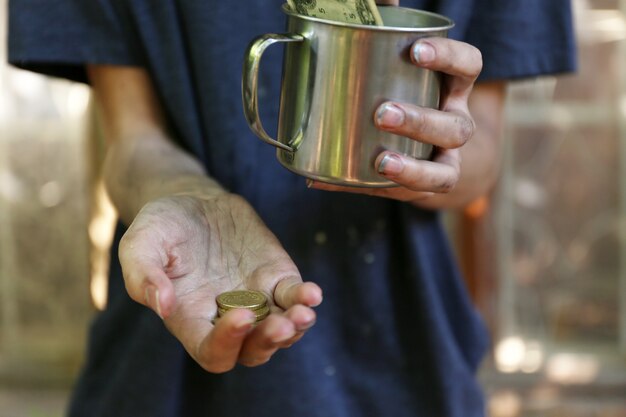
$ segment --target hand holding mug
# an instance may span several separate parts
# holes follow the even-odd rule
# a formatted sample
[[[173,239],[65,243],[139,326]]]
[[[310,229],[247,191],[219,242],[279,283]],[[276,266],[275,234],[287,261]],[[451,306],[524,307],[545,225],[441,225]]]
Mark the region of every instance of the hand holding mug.
[[[385,197],[405,201],[416,202],[435,193],[446,193],[454,188],[459,179],[461,167],[460,149],[472,136],[474,129],[474,122],[468,108],[468,99],[476,79],[482,68],[482,58],[478,49],[465,43],[443,38],[419,39],[413,46],[411,56],[414,65],[444,74],[439,110],[404,102],[387,101],[379,106],[374,113],[374,122],[379,129],[436,146],[433,160],[419,160],[389,150],[381,152],[376,158],[375,166],[380,175],[401,186],[386,188],[366,188],[344,187],[318,182],[311,182],[310,186],[314,188],[335,191],[345,191]]]
[[[403,136],[407,126],[397,126],[393,129],[380,129],[370,115],[384,103],[410,103],[421,108],[437,108],[441,102],[442,74],[437,72],[443,62],[413,64],[414,42],[434,37],[444,38],[454,22],[443,16],[419,10],[395,7],[381,7],[380,12],[386,26],[357,25],[299,15],[283,6],[287,19],[287,34],[266,34],[252,41],[245,55],[242,88],[244,113],[253,132],[261,139],[277,147],[277,159],[287,168],[310,179],[342,186],[371,187],[389,187],[395,185],[393,181],[380,175],[375,168],[376,157],[384,150],[420,159],[431,157],[432,144],[416,140],[414,132],[410,129],[412,136]],[[270,137],[263,128],[259,115],[257,90],[260,61],[265,49],[276,43],[285,43],[277,140]]]

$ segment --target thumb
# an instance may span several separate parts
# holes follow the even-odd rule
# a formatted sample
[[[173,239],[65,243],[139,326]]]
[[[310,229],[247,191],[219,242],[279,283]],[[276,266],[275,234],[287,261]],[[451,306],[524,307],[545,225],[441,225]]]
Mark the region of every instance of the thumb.
[[[318,306],[323,301],[322,290],[318,285],[312,282],[303,282],[299,276],[293,276],[280,280],[274,288],[274,299],[277,305],[285,310],[297,304],[301,304],[310,307]]]
[[[150,308],[162,319],[167,318],[174,309],[176,302],[176,298],[172,281],[165,272],[159,261],[157,261],[158,257],[149,257],[136,242],[134,245],[126,245],[121,242],[119,250],[119,257],[121,265],[126,289],[129,295],[133,300]]]

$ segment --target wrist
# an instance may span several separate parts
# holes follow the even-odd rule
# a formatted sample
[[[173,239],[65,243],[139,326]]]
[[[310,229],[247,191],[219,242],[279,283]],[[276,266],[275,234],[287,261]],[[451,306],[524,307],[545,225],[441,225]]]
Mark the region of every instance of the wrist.
[[[202,199],[211,199],[228,193],[218,182],[205,175],[181,175],[174,177],[159,181],[153,184],[147,184],[143,199],[146,202],[163,197],[178,196],[187,196]]]
[[[138,135],[115,141],[109,146],[103,167],[103,177],[110,197],[123,221],[129,225],[141,208],[149,202],[160,198],[177,195],[187,195],[205,199],[227,193],[214,179],[208,177],[199,161],[184,152],[163,136],[155,135]]]

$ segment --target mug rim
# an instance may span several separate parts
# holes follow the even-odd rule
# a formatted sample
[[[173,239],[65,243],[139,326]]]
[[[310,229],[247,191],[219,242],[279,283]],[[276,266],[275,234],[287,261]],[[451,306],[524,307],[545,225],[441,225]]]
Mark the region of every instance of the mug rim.
[[[289,7],[288,3],[284,3],[281,8],[283,12],[289,16],[305,20],[341,27],[378,31],[425,33],[436,32],[449,30],[456,25],[453,20],[443,15],[423,10],[397,6],[383,5],[378,5],[378,7],[386,8],[387,7],[415,12],[437,18],[448,23],[440,26],[432,26],[420,28],[413,27],[393,26],[385,26],[367,25],[337,21],[302,15],[296,13]]]

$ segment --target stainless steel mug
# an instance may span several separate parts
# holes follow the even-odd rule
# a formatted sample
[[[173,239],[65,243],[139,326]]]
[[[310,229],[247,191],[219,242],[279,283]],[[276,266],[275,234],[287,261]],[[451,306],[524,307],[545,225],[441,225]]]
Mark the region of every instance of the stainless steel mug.
[[[277,147],[277,157],[281,164],[293,172],[315,180],[341,185],[368,187],[388,187],[396,184],[379,175],[373,166],[376,156],[385,149],[421,159],[429,158],[432,149],[430,145],[379,130],[374,123],[374,112],[381,103],[392,100],[436,108],[439,102],[440,78],[438,73],[416,67],[410,60],[411,45],[419,38],[430,36],[444,37],[453,25],[452,20],[440,15],[401,7],[379,7],[385,26],[370,26],[350,24],[297,15],[284,4],[282,10],[287,16],[287,34],[266,34],[253,40],[246,51],[242,80],[242,89],[244,112],[248,123],[255,134],[264,141]],[[263,127],[258,112],[258,72],[262,55],[266,48],[275,43],[285,43],[277,139],[271,138]]]

